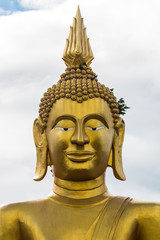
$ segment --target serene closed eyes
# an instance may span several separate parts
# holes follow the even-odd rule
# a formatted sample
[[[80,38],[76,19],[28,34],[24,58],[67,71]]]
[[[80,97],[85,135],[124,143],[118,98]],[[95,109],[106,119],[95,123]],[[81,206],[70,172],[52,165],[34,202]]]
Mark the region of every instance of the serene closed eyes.
[[[103,128],[104,128],[104,126],[100,126],[95,128],[89,127],[87,126],[86,128],[93,131],[97,131]]]
[[[54,127],[57,129],[64,131],[68,131],[74,128],[72,127],[68,128],[58,127]]]
[[[103,126],[98,127],[94,128],[90,127],[85,127],[88,129],[93,131],[97,131],[105,127]],[[68,128],[58,127],[54,127],[57,129],[64,131],[68,131],[74,128],[72,127]]]

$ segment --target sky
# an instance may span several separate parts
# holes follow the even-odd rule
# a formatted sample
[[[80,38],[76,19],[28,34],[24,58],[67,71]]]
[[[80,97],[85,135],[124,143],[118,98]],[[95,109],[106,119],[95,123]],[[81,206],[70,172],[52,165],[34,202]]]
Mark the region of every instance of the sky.
[[[107,169],[106,182],[110,192],[115,195],[129,196],[137,200],[152,201],[160,201],[160,126],[159,122],[160,116],[160,38],[160,0],[98,0],[79,0],[0,0],[0,89],[0,205],[8,203],[42,198],[47,196],[52,188],[53,177],[49,169],[44,181],[38,182],[33,181],[36,159],[36,153],[32,133],[33,120],[38,116],[38,106],[41,98],[46,90],[59,80],[59,76],[64,72],[65,66],[62,57],[66,39],[69,33],[69,27],[72,22],[79,4],[95,59],[91,66],[98,76],[99,81],[110,88],[114,88],[114,94],[118,99],[122,97],[130,108],[124,118],[126,129],[123,151],[123,164],[127,180],[123,182],[115,179],[111,169]]]

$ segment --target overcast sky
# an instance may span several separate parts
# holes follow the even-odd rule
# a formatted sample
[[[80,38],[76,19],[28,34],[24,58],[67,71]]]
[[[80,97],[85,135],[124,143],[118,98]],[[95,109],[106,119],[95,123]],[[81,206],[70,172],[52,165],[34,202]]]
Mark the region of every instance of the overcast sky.
[[[34,119],[38,116],[38,107],[40,99],[47,88],[58,81],[60,74],[64,72],[65,66],[61,58],[65,44],[65,40],[68,36],[70,26],[76,13],[77,5],[79,4],[95,58],[91,66],[98,75],[99,81],[109,87],[114,88],[114,92],[118,99],[123,96],[127,104],[131,108],[124,117],[126,128],[125,140],[123,150],[123,163],[127,180],[123,182],[116,180],[113,176],[111,169],[108,171],[106,180],[108,188],[113,194],[129,196],[139,200],[160,201],[160,83],[160,0],[91,0],[83,0],[79,1],[73,0],[0,0],[0,129],[0,204],[11,202],[35,199],[47,196],[51,189],[53,180],[49,170],[47,176],[42,182],[33,182],[33,178],[36,160],[36,154],[32,134],[32,127]]]

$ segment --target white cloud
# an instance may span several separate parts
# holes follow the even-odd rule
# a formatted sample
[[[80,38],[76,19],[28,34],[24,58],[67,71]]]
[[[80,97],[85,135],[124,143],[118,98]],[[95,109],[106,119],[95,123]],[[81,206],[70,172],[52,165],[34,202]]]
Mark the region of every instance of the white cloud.
[[[0,8],[0,16],[8,15],[12,13],[11,12],[10,10],[5,10],[2,8]]]
[[[125,98],[127,105],[132,107],[124,118],[126,122],[126,135],[124,149],[124,163],[127,179],[126,183],[117,182],[111,177],[110,188],[111,192],[118,193],[151,200],[158,199],[159,193],[157,186],[159,182],[158,178],[160,171],[158,158],[160,154],[159,146],[160,142],[159,137],[160,128],[159,123],[160,90],[159,71],[160,53],[159,8],[160,2],[155,0],[151,1],[130,1],[126,0],[120,1],[88,1],[80,0],[80,6],[95,58],[92,65],[93,69],[98,75],[99,80],[110,87],[114,87],[116,96]],[[59,75],[64,71],[65,67],[61,59],[65,42],[69,32],[69,27],[72,23],[72,19],[75,14],[78,2],[71,0],[61,2],[55,1],[20,1],[24,7],[40,9],[31,11],[14,13],[8,16],[2,16],[0,23],[1,34],[0,43],[0,106],[1,116],[0,120],[1,144],[0,168],[3,174],[0,174],[0,192],[5,192],[3,202],[36,198],[46,194],[51,185],[51,179],[48,173],[48,178],[41,183],[34,183],[32,179],[35,163],[35,151],[32,136],[32,123],[37,114],[39,101],[44,91],[59,79]],[[15,185],[16,198],[8,191],[9,186]],[[24,183],[27,187],[27,191],[21,196]],[[36,194],[36,185],[38,189]]]

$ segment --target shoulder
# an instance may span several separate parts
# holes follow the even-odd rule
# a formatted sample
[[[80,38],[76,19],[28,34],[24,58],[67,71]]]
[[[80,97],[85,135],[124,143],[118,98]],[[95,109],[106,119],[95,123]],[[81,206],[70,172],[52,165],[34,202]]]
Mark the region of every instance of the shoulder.
[[[129,204],[125,214],[127,215],[126,219],[132,219],[136,226],[139,237],[138,239],[142,239],[140,238],[147,240],[149,239],[156,240],[159,238],[160,234],[160,203],[150,202],[144,202],[134,201],[132,200]]]
[[[0,207],[0,211],[1,217],[18,219],[21,214],[23,214],[23,212],[33,210],[33,208],[36,212],[36,208],[40,208],[47,204],[48,200],[47,197],[46,199],[42,199],[30,201],[22,202],[12,203],[5,205],[4,205]]]
[[[159,225],[160,228],[160,203],[156,202],[134,201],[136,200],[130,199],[128,198],[129,200],[124,209],[123,208],[123,213],[122,218],[126,219],[125,220],[125,221],[129,219],[135,221],[139,224],[145,223],[144,222],[144,221],[148,223],[148,224],[156,221]],[[126,198],[122,198],[122,200],[124,199],[128,199]]]
[[[18,204],[7,204],[9,205],[2,206],[0,209],[0,239],[13,239],[13,240],[17,238],[18,240],[19,232],[18,215],[16,209],[17,209],[16,205]]]
[[[47,199],[42,199],[44,200],[37,200],[25,202],[14,203],[5,205],[1,207],[0,208],[0,239],[8,239],[10,240],[19,239],[18,237],[20,233],[18,232],[20,232],[19,227],[20,229],[20,222],[27,218],[28,217],[32,214],[36,213],[36,212],[38,208],[41,209],[44,204],[46,204]]]
[[[152,202],[147,202],[131,200],[126,207],[125,212],[126,215],[129,216],[133,216],[137,219],[147,218],[149,219],[156,218],[160,220],[160,203]]]
[[[8,204],[0,207],[0,216],[1,222],[0,222],[2,225],[4,221],[7,220],[9,221],[9,219],[16,220],[18,218],[17,211],[19,204],[20,203],[11,203],[13,204]]]
[[[133,239],[133,237],[138,240],[140,239],[151,240],[155,240],[159,239],[160,233],[160,203],[148,202],[142,202],[138,201],[130,200],[125,206],[121,215],[119,216],[118,214],[118,222],[117,227],[116,234],[114,239],[120,239],[118,240],[125,239]],[[131,238],[127,237],[132,236]]]
[[[134,212],[137,216],[142,217],[147,217],[147,216],[151,218],[152,217],[158,217],[160,220],[160,203],[152,202],[145,202],[132,200],[129,205],[129,206],[128,210],[129,209]]]

